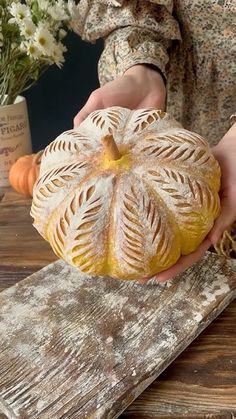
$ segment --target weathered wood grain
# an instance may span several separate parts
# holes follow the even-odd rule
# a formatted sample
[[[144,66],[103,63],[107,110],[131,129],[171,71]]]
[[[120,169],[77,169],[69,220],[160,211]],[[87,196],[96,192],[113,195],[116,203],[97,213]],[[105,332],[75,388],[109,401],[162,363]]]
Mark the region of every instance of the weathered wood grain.
[[[151,418],[166,419],[226,419],[236,417],[235,409],[232,411],[232,404],[236,398],[236,378],[235,367],[231,360],[236,360],[236,299],[207,328],[158,378],[155,382],[146,389],[128,408],[122,415],[121,418],[147,419]],[[55,256],[47,244],[39,235],[35,236],[29,211],[31,201],[8,189],[0,206],[0,243],[5,242],[0,253],[0,290],[10,286],[44,266],[49,262],[55,260]],[[24,246],[25,242],[29,244],[34,233],[34,240],[30,255],[32,262],[27,263],[29,246]],[[17,220],[11,217],[13,207],[21,205]],[[5,245],[8,249],[8,254],[14,251],[4,264],[2,254],[6,255]],[[3,203],[8,206],[9,212],[3,216],[1,211]],[[18,227],[23,221],[25,229],[19,234]],[[220,381],[217,372],[220,363],[221,369]],[[229,388],[231,392],[230,400],[228,400]],[[180,406],[183,406],[183,411],[179,414]],[[1,227],[4,223],[4,235]],[[186,387],[189,391],[186,399]],[[7,417],[0,414],[1,419]],[[196,401],[198,401],[198,408],[196,408]],[[215,394],[214,399],[211,393]]]
[[[151,418],[162,419],[178,418],[197,419],[233,419],[236,414],[236,407],[232,411],[232,404],[236,406],[236,300],[225,309],[217,319],[213,321],[201,335],[159,376],[157,380],[146,389],[127,409],[120,418],[145,419]],[[2,277],[5,288],[11,285],[38,269],[34,266],[31,273],[30,269],[24,270],[10,268],[0,269],[0,284]],[[220,363],[220,380],[217,374]],[[182,413],[177,414],[182,406]],[[4,418],[0,415],[0,419],[5,419]]]
[[[57,259],[48,243],[42,239],[32,225],[32,220],[29,214],[31,204],[31,200],[21,196],[12,191],[6,192],[0,204],[0,265],[5,267],[9,266],[14,268],[21,267],[24,269],[28,269],[35,265],[36,270],[41,268]],[[4,278],[0,278],[0,288],[4,288]]]
[[[185,273],[179,280],[162,284],[151,283],[145,286],[130,282],[115,281],[109,278],[89,278],[60,261],[49,266],[0,294],[0,333],[3,338],[0,344],[0,410],[10,418],[106,418],[116,418],[189,344],[223,309],[236,296],[236,261],[227,261],[209,253],[206,258]]]
[[[125,419],[130,418],[153,418],[160,419],[173,417],[193,419],[198,418],[218,418],[222,419],[227,418],[233,419],[236,415],[236,304],[232,303],[223,312],[171,365],[171,366],[164,371],[161,376],[131,404],[121,417]]]
[[[10,187],[0,187],[0,198],[2,202],[14,203],[15,204],[17,202],[21,202],[29,203],[31,200],[31,198],[28,198],[18,193]]]
[[[235,415],[234,412],[232,412],[222,411],[222,412],[218,414],[206,413],[196,413],[198,412],[192,413],[194,414],[189,413],[182,415],[175,414],[170,412],[166,414],[160,414],[148,416],[146,415],[144,416],[135,414],[133,415],[128,416],[133,419],[162,419],[169,419],[170,415],[176,419],[235,419]],[[122,415],[118,418],[122,419],[125,417]]]
[[[13,267],[15,266],[6,266],[0,265],[0,292],[9,287],[14,285],[18,282],[33,274],[35,272],[41,269],[41,265],[35,266],[36,265],[20,267],[19,266]]]

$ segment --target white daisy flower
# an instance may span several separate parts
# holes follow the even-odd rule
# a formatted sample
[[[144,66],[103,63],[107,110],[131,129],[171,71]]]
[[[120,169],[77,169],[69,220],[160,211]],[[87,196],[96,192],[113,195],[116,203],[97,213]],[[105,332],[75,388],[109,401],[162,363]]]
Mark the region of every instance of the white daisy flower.
[[[59,39],[61,40],[65,38],[67,34],[67,33],[64,29],[60,29],[58,33]]]
[[[46,26],[40,25],[36,30],[34,36],[34,40],[37,46],[42,53],[46,56],[51,56],[53,53],[55,45],[55,39],[49,30]]]
[[[67,6],[69,15],[69,27],[75,31],[77,27],[81,21],[81,15],[79,7],[75,3],[73,0],[68,0]]]
[[[25,53],[29,56],[35,59],[38,59],[42,57],[42,54],[37,45],[32,41],[23,41],[25,42],[21,42],[20,46],[20,50]]]
[[[67,20],[69,17],[66,11],[65,6],[65,2],[59,0],[49,7],[47,11],[54,20],[59,21]]]
[[[50,4],[49,0],[38,0],[38,5],[41,10],[46,11],[47,11],[50,5]]]
[[[64,52],[68,51],[67,50],[67,48],[61,43],[57,43],[59,44],[55,44],[54,49],[52,56],[52,58],[55,64],[60,68],[62,67],[62,66],[65,61],[64,56]]]
[[[12,51],[18,48],[19,46],[19,44],[15,42],[12,42],[11,45],[11,49]]]
[[[23,20],[27,18],[31,18],[31,13],[30,8],[26,5],[21,3],[13,2],[12,2],[8,9],[10,13],[13,17],[9,19],[9,23],[19,23],[23,21]]]
[[[30,43],[30,41],[27,45],[27,55],[28,55],[33,58],[36,59],[42,58],[41,57],[41,52],[35,43]]]
[[[76,6],[76,3],[72,0],[68,0],[67,6],[69,14],[72,19],[76,19],[77,18],[79,14],[79,9],[77,4]]]
[[[27,18],[28,19],[24,19],[20,27],[20,33],[27,39],[31,38],[34,34],[36,30],[36,26],[33,22],[32,20]]]
[[[22,41],[19,46],[19,49],[23,52],[27,51],[26,50],[26,42],[24,41]]]

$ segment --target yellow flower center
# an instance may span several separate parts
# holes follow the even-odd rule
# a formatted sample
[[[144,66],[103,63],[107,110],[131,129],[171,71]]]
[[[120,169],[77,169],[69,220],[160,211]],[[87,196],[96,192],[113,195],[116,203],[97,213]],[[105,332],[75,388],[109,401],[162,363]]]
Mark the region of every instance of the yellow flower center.
[[[34,54],[36,50],[34,46],[30,46],[29,48],[29,52],[32,56]]]
[[[46,42],[45,38],[41,37],[38,39],[39,44],[42,46],[43,46],[47,43]]]

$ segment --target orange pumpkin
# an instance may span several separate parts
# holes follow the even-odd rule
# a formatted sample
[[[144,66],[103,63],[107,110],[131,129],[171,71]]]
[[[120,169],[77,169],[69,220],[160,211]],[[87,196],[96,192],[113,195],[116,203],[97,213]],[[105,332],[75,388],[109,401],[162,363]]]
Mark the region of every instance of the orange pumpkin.
[[[27,155],[20,157],[12,166],[9,173],[9,181],[11,186],[19,193],[32,198],[34,184],[38,178],[40,169],[41,158],[43,151],[39,151],[37,154]]]

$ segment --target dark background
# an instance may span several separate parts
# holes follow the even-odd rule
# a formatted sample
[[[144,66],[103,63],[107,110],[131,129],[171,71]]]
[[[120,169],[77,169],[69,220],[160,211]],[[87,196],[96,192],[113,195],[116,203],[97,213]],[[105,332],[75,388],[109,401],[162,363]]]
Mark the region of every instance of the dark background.
[[[73,122],[73,118],[78,111],[85,103],[90,93],[99,86],[97,74],[97,63],[103,47],[103,43],[100,39],[96,44],[92,44],[82,41],[79,36],[73,33],[69,33],[65,41],[68,51],[65,56],[65,62],[61,70],[54,65],[50,67],[34,86],[27,91],[23,93],[27,100],[32,139],[33,150],[37,151],[45,147],[47,144],[55,139],[57,135],[66,130],[72,128]]]

